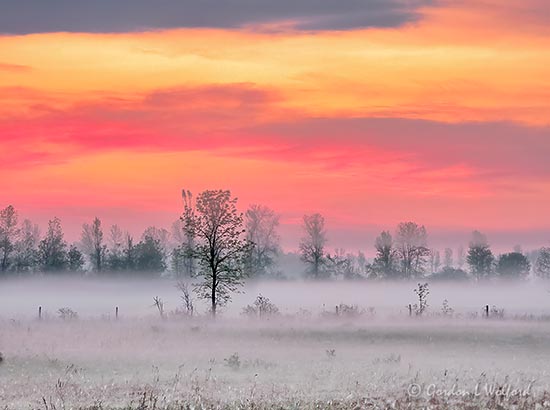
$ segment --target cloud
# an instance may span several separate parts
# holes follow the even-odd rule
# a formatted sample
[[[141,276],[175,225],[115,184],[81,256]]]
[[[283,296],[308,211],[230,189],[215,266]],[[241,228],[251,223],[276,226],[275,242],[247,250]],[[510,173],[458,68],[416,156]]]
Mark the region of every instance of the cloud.
[[[419,7],[430,4],[433,0],[229,0],[163,0],[156,2],[145,0],[52,0],[48,1],[38,0],[17,1],[13,0],[1,0],[0,32],[14,34],[24,34],[40,32],[120,32],[189,27],[234,28],[282,22],[287,23],[299,30],[342,30],[367,27],[395,27],[419,19]]]
[[[10,72],[15,73],[19,73],[28,72],[32,70],[32,68],[28,66],[24,65],[7,63],[0,62],[0,71]]]
[[[277,112],[278,96],[276,92],[257,87],[252,84],[229,84],[162,89],[146,94],[135,100],[108,100],[77,104],[69,108],[49,111],[40,108],[30,116],[14,116],[0,121],[0,130],[4,143],[13,146],[1,161],[3,167],[33,166],[40,162],[58,161],[100,152],[176,152],[201,151],[220,156],[278,162],[312,164],[328,172],[361,172],[374,163],[384,172],[410,180],[431,180],[443,185],[445,180],[483,182],[512,191],[509,178],[542,181],[550,179],[550,163],[547,159],[550,137],[550,127],[535,127],[503,122],[467,122],[455,124],[423,120],[396,118],[304,118],[295,113]]]

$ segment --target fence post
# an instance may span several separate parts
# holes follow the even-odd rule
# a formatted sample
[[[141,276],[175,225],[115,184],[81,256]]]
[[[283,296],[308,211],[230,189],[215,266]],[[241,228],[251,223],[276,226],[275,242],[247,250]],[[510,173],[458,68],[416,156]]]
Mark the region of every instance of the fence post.
[[[408,306],[409,316],[412,316],[412,306],[410,303]]]
[[[120,307],[116,306],[115,311],[115,319],[118,320],[119,314],[119,308]]]
[[[336,316],[339,316],[339,306],[337,305],[336,304],[335,309]]]
[[[39,306],[38,309],[38,319],[41,320],[42,320],[42,306]]]
[[[489,305],[486,305],[485,308],[485,315],[488,319],[489,315]]]

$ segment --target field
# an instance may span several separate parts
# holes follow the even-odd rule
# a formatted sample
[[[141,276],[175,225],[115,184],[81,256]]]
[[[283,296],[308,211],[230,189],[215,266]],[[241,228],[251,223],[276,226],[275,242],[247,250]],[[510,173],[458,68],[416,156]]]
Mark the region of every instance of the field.
[[[545,315],[550,304],[544,284],[477,285],[432,285],[429,313],[423,318],[408,317],[406,305],[415,302],[411,283],[392,284],[306,283],[263,283],[250,285],[215,322],[203,316],[190,319],[170,313],[179,304],[177,291],[171,281],[141,282],[131,285],[121,281],[48,281],[25,280],[4,283],[0,292],[3,312],[0,333],[0,349],[4,358],[0,368],[0,409],[80,409],[281,408],[415,408],[522,409],[550,408],[550,322]],[[281,316],[263,320],[246,318],[237,313],[259,293],[269,296],[281,309]],[[504,308],[504,317],[483,317],[481,299]],[[166,299],[167,319],[161,319],[152,305],[152,297],[157,295]],[[358,304],[358,312],[336,316],[333,307],[338,303]],[[67,305],[79,313],[78,319],[59,319],[56,310]],[[441,301],[447,297],[454,310],[453,316],[441,314]],[[37,319],[35,309],[44,304],[42,321]],[[112,306],[120,306],[120,317],[116,320]]]

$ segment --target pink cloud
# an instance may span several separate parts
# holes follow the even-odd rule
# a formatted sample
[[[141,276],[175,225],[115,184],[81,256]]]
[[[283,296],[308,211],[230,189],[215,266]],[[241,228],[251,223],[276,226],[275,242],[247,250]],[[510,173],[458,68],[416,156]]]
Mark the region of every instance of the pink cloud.
[[[369,169],[369,165],[391,166],[396,164],[389,177],[409,180],[479,184],[485,182],[506,190],[505,180],[510,177],[543,180],[550,176],[550,163],[546,160],[550,149],[550,128],[531,127],[508,123],[466,123],[452,124],[429,121],[392,118],[299,118],[295,114],[285,121],[275,107],[279,97],[275,92],[258,88],[251,84],[229,84],[159,90],[136,99],[106,99],[73,105],[66,110],[34,108],[33,112],[0,120],[0,130],[4,142],[12,148],[1,155],[1,168],[24,167],[52,161],[57,162],[97,152],[121,151],[154,152],[189,151],[206,151],[218,155],[284,162],[307,162],[328,170]],[[30,99],[33,94],[27,90]]]

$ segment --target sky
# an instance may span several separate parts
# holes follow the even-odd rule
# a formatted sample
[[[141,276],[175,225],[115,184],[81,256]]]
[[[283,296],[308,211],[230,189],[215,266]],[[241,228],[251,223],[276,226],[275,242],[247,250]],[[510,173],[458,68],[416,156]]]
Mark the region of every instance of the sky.
[[[182,211],[181,190],[231,189],[243,211],[252,203],[266,204],[281,214],[283,244],[288,250],[298,247],[302,215],[319,211],[326,219],[330,247],[370,249],[377,233],[410,219],[426,226],[435,247],[465,244],[472,229],[484,230],[494,244],[507,249],[519,243],[527,247],[550,245],[550,3],[545,0],[209,0],[114,0],[17,0],[0,0],[0,208],[12,203],[23,216],[45,225],[49,218],[60,216],[69,239],[76,240],[82,224],[98,215],[106,225],[117,223],[136,235],[149,225],[169,227]]]

